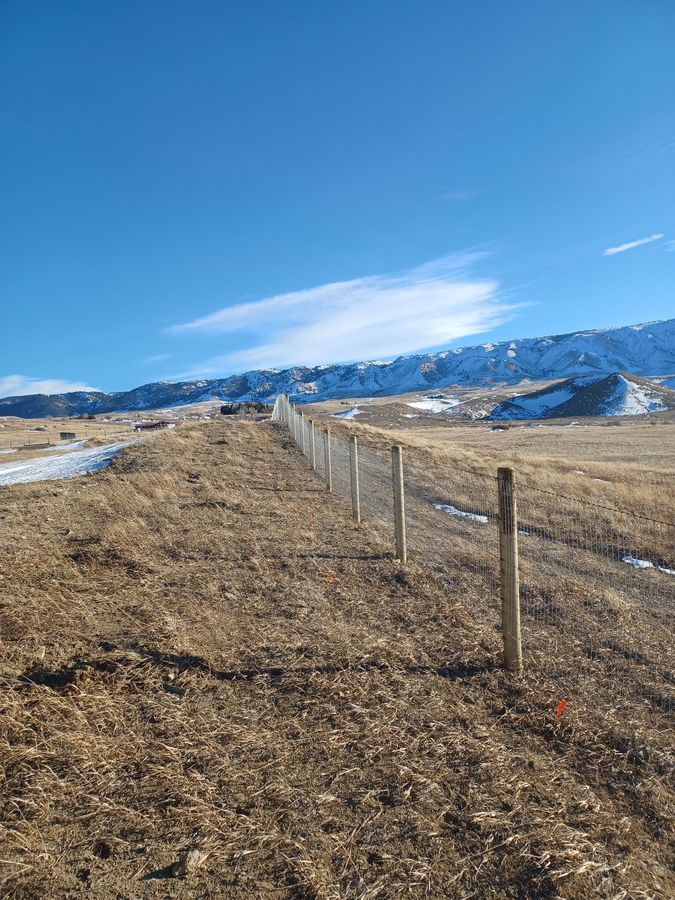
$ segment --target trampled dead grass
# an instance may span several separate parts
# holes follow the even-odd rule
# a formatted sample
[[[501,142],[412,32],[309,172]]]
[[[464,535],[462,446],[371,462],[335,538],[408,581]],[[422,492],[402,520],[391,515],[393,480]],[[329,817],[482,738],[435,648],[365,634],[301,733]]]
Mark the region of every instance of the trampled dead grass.
[[[497,624],[477,618],[469,581],[459,592],[414,563],[401,570],[386,543],[369,525],[354,526],[346,503],[326,494],[281,425],[210,422],[181,428],[129,449],[105,472],[72,481],[17,486],[0,492],[0,621],[2,644],[2,706],[0,752],[4,832],[0,881],[5,897],[168,896],[338,898],[405,897],[667,897],[675,890],[669,841],[674,799],[661,749],[650,752],[621,721],[575,708],[555,717],[555,683],[512,677],[500,668]]]

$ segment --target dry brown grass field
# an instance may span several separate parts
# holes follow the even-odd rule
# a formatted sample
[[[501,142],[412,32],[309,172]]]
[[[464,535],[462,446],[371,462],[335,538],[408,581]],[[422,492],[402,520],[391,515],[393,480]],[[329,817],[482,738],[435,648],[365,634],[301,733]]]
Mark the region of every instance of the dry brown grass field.
[[[359,434],[366,445],[384,450],[396,442],[414,451],[414,459],[423,459],[436,471],[451,479],[453,467],[494,475],[498,466],[513,466],[521,483],[610,507],[616,507],[626,514],[634,513],[672,522],[675,503],[675,417],[670,414],[611,419],[589,419],[571,428],[568,422],[510,423],[434,421],[434,416],[405,423],[388,411],[389,404],[373,408],[367,417],[347,421],[334,418],[332,412],[340,407],[333,403],[305,406],[308,416],[313,417],[322,428],[329,427],[337,435]]]
[[[666,727],[647,742],[626,719],[579,705],[556,718],[559,685],[554,678],[515,676],[501,669],[499,623],[480,613],[485,587],[460,569],[461,554],[474,552],[467,537],[456,546],[457,579],[443,579],[413,555],[404,569],[395,561],[389,539],[374,523],[355,524],[343,497],[328,494],[281,424],[206,421],[186,424],[129,448],[104,472],[81,478],[0,488],[1,800],[0,894],[9,897],[257,897],[284,898],[465,897],[666,898],[675,892],[672,849],[673,789]],[[420,489],[437,489],[433,465],[457,459],[480,480],[489,466],[477,451],[409,446],[406,459]],[[597,708],[612,706],[611,688],[602,682],[596,696]],[[386,437],[372,431],[373,454]],[[643,715],[660,716],[658,705]]]
[[[0,464],[33,459],[56,451],[52,448],[67,445],[75,441],[86,441],[86,446],[90,447],[125,439],[132,435],[133,427],[129,416],[116,415],[105,419],[86,420],[63,418],[25,419],[14,417],[0,417]],[[61,432],[73,433],[77,436],[73,439],[60,440]],[[51,444],[50,449],[39,446],[45,444]]]
[[[554,424],[539,428],[518,427],[488,435],[500,443],[486,443],[486,426],[446,424],[432,429],[428,424],[398,430],[323,417],[322,424],[331,424],[334,455],[350,435],[358,434],[367,518],[376,518],[388,502],[388,449],[394,441],[404,446],[408,543],[415,560],[482,600],[476,611],[487,620],[497,617],[499,559],[496,470],[499,465],[514,466],[519,513],[520,577],[525,651],[530,670],[553,680],[560,695],[596,711],[597,718],[616,715],[661,747],[668,760],[672,760],[672,715],[675,710],[675,575],[674,476],[670,436],[675,426],[666,419],[656,424],[618,419],[619,424],[590,423],[578,428]],[[348,470],[347,452],[342,450],[342,467]],[[596,703],[601,693],[607,696],[600,708]],[[350,490],[343,477],[343,494]],[[661,440],[649,439],[657,431]]]

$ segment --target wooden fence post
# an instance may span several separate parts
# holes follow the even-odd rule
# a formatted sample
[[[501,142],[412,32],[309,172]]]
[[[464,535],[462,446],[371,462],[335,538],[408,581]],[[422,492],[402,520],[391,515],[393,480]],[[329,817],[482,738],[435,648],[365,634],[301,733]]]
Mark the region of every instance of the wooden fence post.
[[[328,492],[332,491],[332,479],[331,456],[330,431],[327,427],[324,432],[324,449],[325,471],[325,475],[327,488]]]
[[[357,523],[361,523],[360,500],[359,475],[358,462],[358,446],[356,436],[350,436],[350,463],[351,485],[351,494],[353,517]]]
[[[301,447],[303,454],[306,454],[306,430],[304,418],[304,414],[302,411],[300,414],[300,421],[301,443]]]
[[[404,565],[407,561],[407,550],[405,516],[404,485],[403,479],[402,448],[399,444],[392,447],[392,467],[394,502],[395,531],[396,545],[396,556]]]
[[[315,425],[313,420],[310,420],[310,452],[311,464],[314,471],[316,471],[316,453],[315,430]]]
[[[499,467],[498,473],[499,531],[500,559],[500,587],[502,614],[502,627],[504,647],[504,663],[508,669],[518,672],[522,670],[522,658],[520,614],[517,511],[513,468]]]

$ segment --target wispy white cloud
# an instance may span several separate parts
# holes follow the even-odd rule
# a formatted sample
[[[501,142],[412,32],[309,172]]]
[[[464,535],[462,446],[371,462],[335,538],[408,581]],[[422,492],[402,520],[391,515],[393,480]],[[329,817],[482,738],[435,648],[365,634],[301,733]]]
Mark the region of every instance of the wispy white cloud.
[[[140,360],[139,365],[152,365],[167,361],[171,356],[167,353],[162,353],[160,354],[152,355],[144,358]]]
[[[75,391],[94,391],[98,389],[79,382],[73,382],[57,379],[39,379],[16,374],[0,377],[0,397],[19,396],[34,394],[54,394]]]
[[[596,163],[596,168],[614,171],[651,165],[655,162],[659,162],[661,157],[672,156],[675,145],[675,135],[670,131],[666,133],[646,135],[635,140],[618,151],[602,158]]]
[[[459,203],[468,201],[476,197],[476,192],[473,188],[465,186],[461,186],[444,192],[440,194],[440,199],[450,202]]]
[[[657,233],[645,238],[640,239],[629,242],[613,247],[608,248],[603,251],[603,256],[613,256],[644,245],[663,239],[666,236],[662,233]]]
[[[211,374],[240,368],[279,367],[300,364],[310,365],[389,357],[447,343],[453,340],[488,330],[510,318],[516,306],[501,295],[497,281],[474,277],[471,270],[484,254],[475,252],[445,257],[401,273],[366,277],[273,296],[224,308],[212,314],[168,329],[171,334],[231,335],[238,334],[248,337],[247,346],[211,360],[185,374]]]
[[[675,252],[675,240],[670,240],[666,242],[665,247],[667,252]]]

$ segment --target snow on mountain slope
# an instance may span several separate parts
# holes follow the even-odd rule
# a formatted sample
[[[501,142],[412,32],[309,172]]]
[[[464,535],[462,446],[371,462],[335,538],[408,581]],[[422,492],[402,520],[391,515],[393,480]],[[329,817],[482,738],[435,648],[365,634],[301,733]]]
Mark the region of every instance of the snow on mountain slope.
[[[675,319],[660,322],[553,336],[490,343],[427,354],[400,357],[390,362],[378,361],[293,368],[284,370],[258,370],[220,379],[176,383],[166,382],[148,384],[125,393],[79,392],[57,395],[37,395],[0,399],[0,413],[26,417],[61,416],[127,410],[155,409],[211,399],[230,401],[272,400],[279,393],[288,393],[296,402],[397,394],[449,385],[516,384],[526,379],[547,380],[595,374],[604,375],[622,370],[644,375],[667,375],[675,371]]]
[[[560,418],[588,416],[605,416],[638,415],[675,409],[675,391],[645,379],[625,373],[614,373],[605,377],[591,376],[569,379],[539,391],[513,397],[497,405],[488,417],[492,420]]]

